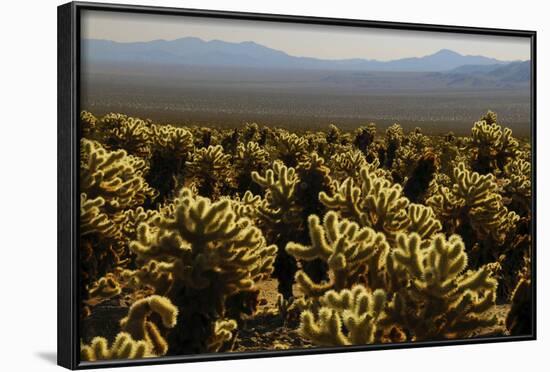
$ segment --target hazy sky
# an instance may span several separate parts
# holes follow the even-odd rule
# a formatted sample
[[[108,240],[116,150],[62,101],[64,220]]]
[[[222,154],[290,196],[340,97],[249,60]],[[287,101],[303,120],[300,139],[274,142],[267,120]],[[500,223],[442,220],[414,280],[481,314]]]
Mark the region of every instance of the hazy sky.
[[[190,36],[198,37],[204,40],[211,40],[215,39],[232,42],[253,41],[271,48],[283,51],[294,56],[303,56],[330,59],[359,58],[385,60],[428,55],[442,49],[450,49],[465,55],[482,55],[503,60],[530,60],[530,40],[526,38],[503,37],[442,33],[380,29],[370,29],[351,27],[296,24],[174,16],[94,11],[86,11],[82,14],[81,33],[82,38],[104,39],[123,42],[162,39],[170,40]]]

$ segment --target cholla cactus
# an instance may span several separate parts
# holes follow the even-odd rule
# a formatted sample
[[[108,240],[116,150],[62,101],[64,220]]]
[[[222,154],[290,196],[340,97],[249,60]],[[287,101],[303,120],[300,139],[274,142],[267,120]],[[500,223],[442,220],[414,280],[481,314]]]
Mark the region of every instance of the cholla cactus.
[[[266,190],[265,197],[258,209],[258,215],[263,224],[267,226],[270,233],[267,237],[269,241],[277,245],[278,251],[275,266],[274,276],[278,279],[278,290],[286,298],[293,297],[292,286],[297,267],[295,259],[284,251],[285,244],[292,239],[292,234],[299,233],[300,229],[296,229],[302,222],[302,209],[296,197],[299,181],[294,168],[289,168],[279,161],[275,161],[272,169],[268,169],[263,177],[258,172],[252,172],[252,179]]]
[[[497,192],[498,186],[493,175],[482,175],[469,171],[462,162],[455,168],[453,176],[454,184],[451,189],[443,186],[439,187],[437,194],[428,199],[427,204],[432,206],[441,219],[448,222],[448,231],[460,233],[462,236],[466,236],[469,229],[473,229],[479,241],[490,237],[501,244],[506,238],[506,234],[513,230],[515,224],[519,219],[518,215],[510,211],[503,205],[502,198]]]
[[[318,196],[320,192],[331,193],[333,192],[332,184],[333,182],[330,176],[330,170],[325,164],[325,160],[314,152],[312,152],[308,160],[299,164],[296,171],[299,182],[296,191],[296,197],[298,202],[302,208],[302,214],[304,221],[310,214],[324,214],[325,209],[324,205],[320,203]]]
[[[81,315],[85,317],[89,314],[91,302],[87,302],[94,297],[100,302],[117,294],[112,292],[108,295],[106,285],[112,282],[94,283],[99,278],[118,266],[124,266],[127,262],[126,251],[122,240],[123,236],[120,225],[104,210],[105,200],[99,196],[89,200],[87,194],[82,193],[80,204],[80,254],[79,259],[80,275],[79,288],[82,301]],[[89,286],[96,289],[90,291]]]
[[[359,171],[364,167],[374,167],[371,170],[377,169],[379,164],[377,160],[371,166],[367,161],[364,155],[361,151],[353,149],[333,155],[330,160],[330,168],[336,179],[345,179],[349,177],[353,178],[356,182],[359,178]]]
[[[135,270],[125,269],[120,272],[120,278],[117,282],[121,282],[123,286],[134,289],[151,287],[157,295],[165,296],[171,288],[174,279],[172,274],[170,271],[170,266],[164,262],[159,262],[155,260],[149,260],[146,264]]]
[[[140,206],[147,200],[155,197],[156,193],[147,183],[143,177],[147,170],[145,161],[127,154],[125,150],[109,151],[102,147],[98,142],[81,139],[80,191],[86,193],[88,198],[92,199],[100,197],[105,201],[104,209],[111,214],[124,210]]]
[[[193,196],[190,190],[184,188],[176,201],[176,206],[173,217],[161,219],[157,227],[151,227],[146,224],[141,224],[139,232],[139,240],[131,244],[131,248],[141,260],[154,260],[162,264],[159,268],[170,273],[173,279],[172,285],[167,295],[180,309],[178,320],[178,330],[169,334],[169,344],[173,354],[181,354],[214,351],[208,348],[207,340],[214,336],[216,320],[223,319],[226,312],[225,304],[228,297],[240,292],[252,291],[256,282],[270,275],[276,251],[276,246],[267,246],[260,230],[253,226],[250,220],[236,217],[228,200],[223,200],[213,203],[207,198]]]
[[[490,173],[497,174],[501,172],[507,162],[515,157],[519,145],[516,139],[512,137],[512,130],[508,128],[503,128],[496,123],[496,114],[489,112],[482,120],[475,123],[472,130],[471,145],[475,151],[475,157],[473,160],[473,169],[483,174]]]
[[[408,218],[410,222],[408,227],[408,231],[417,233],[423,239],[427,240],[431,238],[442,230],[441,222],[437,219],[431,207],[427,207],[421,204],[410,204],[408,210]]]
[[[417,157],[414,163],[408,173],[406,181],[404,185],[404,193],[407,198],[413,202],[424,202],[427,196],[430,184],[434,180],[438,167],[438,160],[435,154],[430,151],[428,151]]]
[[[368,272],[369,286],[376,288],[381,285],[380,269],[389,247],[383,234],[376,232],[368,227],[361,228],[355,223],[345,219],[340,220],[335,212],[331,211],[326,214],[322,226],[317,215],[311,215],[308,219],[311,245],[307,246],[292,242],[287,244],[286,251],[300,260],[310,261],[316,259],[326,261],[331,272],[331,282],[316,283],[303,271],[299,271],[296,275],[296,279],[302,291],[306,296],[313,297],[320,296],[330,289],[340,290],[345,288],[349,288]]]
[[[273,163],[273,168],[266,171],[265,176],[261,176],[258,172],[251,172],[252,180],[267,190],[265,198],[259,210],[260,215],[272,225],[291,225],[300,220],[300,208],[295,197],[299,181],[294,168],[285,166],[282,162],[278,161]]]
[[[121,286],[120,285],[113,274],[107,274],[106,276],[101,278],[90,286],[88,292],[91,299],[102,301],[103,300],[109,299],[118,295],[122,292]]]
[[[386,300],[386,294],[380,289],[373,292],[368,291],[365,287],[358,285],[351,289],[346,289],[339,292],[333,291],[327,292],[320,300],[321,305],[317,315],[308,310],[301,313],[300,333],[317,345],[324,346],[342,346],[371,344],[377,341],[379,319],[383,317]]]
[[[231,203],[231,207],[238,218],[247,218],[253,221],[256,221],[258,217],[258,209],[261,204],[261,200],[260,196],[254,195],[250,191],[246,191],[242,197],[237,196],[233,199],[228,199]]]
[[[123,149],[132,155],[138,156],[144,159],[150,158],[151,154],[151,122],[121,114],[110,113],[102,118],[98,124],[99,128],[97,132],[101,134],[99,139],[108,148],[112,150]]]
[[[157,125],[155,124],[151,126],[152,132],[152,155],[149,162],[151,170],[147,176],[148,182],[159,191],[159,200],[163,201],[173,196],[171,193],[184,183],[185,163],[189,158],[194,149],[192,133],[186,129],[168,125]]]
[[[504,175],[506,178],[506,182],[504,186],[505,195],[511,199],[510,206],[512,209],[524,216],[530,214],[531,210],[530,202],[532,194],[531,191],[531,163],[528,161],[521,158],[517,158],[510,161],[504,168]]]
[[[467,337],[473,330],[481,327],[494,325],[497,320],[490,310],[495,306],[497,282],[489,266],[484,266],[475,271],[465,271],[468,259],[462,239],[457,235],[453,235],[447,240],[443,234],[439,234],[426,244],[417,233],[407,235],[399,234],[396,248],[391,253],[389,270],[395,274],[398,270],[400,278],[405,278],[405,286],[394,294],[386,310],[388,316],[384,323],[396,326],[404,331],[412,341],[445,338]]]
[[[246,123],[244,127],[242,132],[243,140],[244,143],[253,142],[255,142],[259,140],[261,136],[260,129],[259,125],[256,123]]]
[[[103,210],[106,201],[101,197],[97,197],[93,199],[89,199],[86,193],[82,193],[80,199],[80,237],[82,238],[91,235],[97,235],[100,240],[118,240],[121,236],[120,226],[114,221]]]
[[[235,160],[235,168],[237,175],[236,177],[239,189],[241,194],[252,189],[253,192],[258,192],[260,191],[254,188],[255,184],[253,182],[251,175],[252,172],[263,172],[269,164],[269,153],[255,142],[250,142],[238,144]]]
[[[341,135],[341,130],[334,124],[329,124],[329,129],[326,135],[326,139],[328,143],[334,143],[334,144],[339,142]]]
[[[127,316],[120,321],[121,329],[129,334],[133,339],[144,340],[148,345],[150,350],[154,355],[161,356],[166,354],[168,350],[168,345],[161,332],[155,323],[149,319],[153,313],[157,314],[161,321],[164,328],[174,328],[177,322],[178,309],[168,298],[156,295],[154,295],[139,300],[132,304],[130,308]]]
[[[386,130],[385,140],[386,146],[386,150],[385,159],[387,168],[391,168],[395,159],[397,150],[400,148],[404,138],[404,133],[402,128],[399,124],[395,123]]]
[[[532,295],[533,293],[530,274],[522,273],[518,282],[511,296],[511,302],[512,304],[506,318],[506,327],[511,335],[528,335],[532,333],[533,326],[532,317]]]
[[[352,178],[348,178],[342,184],[337,184],[335,193],[331,196],[323,192],[319,195],[321,202],[330,209],[339,211],[345,217],[350,218],[363,226],[369,226],[377,231],[384,232],[391,242],[395,234],[408,227],[409,222],[407,215],[408,199],[403,196],[401,186],[390,182],[386,179],[378,176],[365,167],[360,170],[360,186],[355,186]]]
[[[430,138],[422,134],[420,127],[414,130],[406,136],[402,137],[401,144],[396,150],[394,159],[391,167],[392,171],[393,180],[398,183],[402,183],[415,176],[418,178],[417,168],[423,165],[419,164],[423,159],[425,163],[428,158],[435,159],[435,155],[431,151],[429,147],[431,144]],[[423,187],[426,187],[431,179],[430,178],[426,184],[425,181]],[[433,177],[435,169],[431,172]],[[394,133],[395,138],[400,138]]]
[[[91,138],[95,138],[98,128],[98,124],[99,120],[91,113],[87,111],[81,111],[80,116],[80,125],[81,137]]]
[[[354,144],[356,148],[360,150],[367,157],[369,154],[376,135],[376,123],[369,123],[366,127],[362,127],[358,128],[355,132]]]
[[[281,132],[277,137],[275,144],[276,146],[277,158],[283,162],[287,167],[295,167],[302,161],[306,160],[305,156],[309,151],[307,150],[308,142],[305,138],[300,137],[293,133]]]
[[[176,161],[179,159],[184,159],[188,156],[189,152],[193,150],[193,135],[186,129],[168,125],[151,125],[152,133],[152,141],[153,151],[159,154],[163,158],[165,159],[169,157],[171,161]]]
[[[81,361],[92,361],[112,359],[133,359],[160,356],[165,355],[167,351],[167,344],[154,322],[148,319],[152,313],[157,313],[162,322],[163,326],[166,329],[175,327],[178,310],[167,298],[154,295],[137,301],[130,308],[127,316],[120,321],[122,332],[119,332],[110,348],[107,339],[103,337],[95,337],[88,346],[81,342]]]
[[[95,337],[89,345],[81,343],[80,360],[83,361],[93,361],[119,359],[137,359],[156,356],[152,354],[146,341],[141,340],[139,341],[134,340],[128,333],[122,332],[117,335],[117,337],[109,348],[107,339],[103,337]]]
[[[211,146],[205,148],[201,148],[195,151],[191,159],[186,164],[188,173],[192,180],[197,186],[200,195],[208,197],[218,197],[222,188],[227,185],[232,183],[232,176],[230,160],[231,156],[224,153],[221,145]]]

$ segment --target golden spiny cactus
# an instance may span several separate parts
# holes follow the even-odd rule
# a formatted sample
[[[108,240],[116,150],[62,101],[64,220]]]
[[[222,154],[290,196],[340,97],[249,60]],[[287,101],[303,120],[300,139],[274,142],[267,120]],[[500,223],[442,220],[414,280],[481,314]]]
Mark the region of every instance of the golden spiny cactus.
[[[224,153],[221,145],[216,145],[198,149],[193,153],[191,160],[187,161],[186,165],[188,174],[193,182],[196,183],[200,195],[208,197],[217,197],[224,185],[232,184],[232,176],[230,160],[231,156]]]
[[[265,199],[259,209],[260,215],[272,224],[284,224],[291,225],[295,221],[299,219],[300,208],[295,197],[299,181],[294,168],[285,166],[282,162],[277,161],[273,163],[273,168],[266,171],[265,176],[261,176],[258,172],[252,172],[252,179],[261,186],[266,189],[266,194]]]
[[[80,128],[82,137],[90,138],[95,137],[98,129],[98,124],[99,120],[91,113],[87,111],[81,111],[80,116]]]
[[[121,329],[129,334],[133,339],[144,340],[148,345],[150,350],[154,355],[161,356],[166,354],[168,350],[167,343],[156,324],[148,318],[154,313],[157,314],[165,328],[174,328],[177,322],[178,309],[168,298],[156,295],[153,295],[134,302],[130,308],[127,316],[120,321]]]
[[[385,155],[385,164],[387,168],[391,168],[395,159],[397,151],[401,146],[404,138],[404,132],[402,128],[399,124],[395,123],[386,130],[385,139],[386,150]]]
[[[410,204],[408,210],[408,218],[410,222],[408,227],[408,231],[418,233],[422,239],[430,239],[434,234],[438,233],[442,230],[442,226],[440,222],[436,217],[431,207],[427,207],[421,204]]]
[[[142,205],[146,200],[154,198],[156,194],[144,179],[144,174],[148,170],[144,160],[127,154],[125,150],[108,151],[97,142],[81,139],[80,191],[87,194],[88,198],[93,199],[99,197],[103,198],[105,202],[104,209],[110,214]]]
[[[249,190],[255,186],[252,179],[251,174],[253,172],[264,172],[269,163],[269,153],[263,148],[258,145],[258,143],[250,141],[245,144],[241,143],[238,144],[235,159],[235,168],[237,175],[236,177],[239,188],[241,194]]]
[[[331,282],[316,283],[303,271],[299,271],[296,275],[296,279],[302,291],[306,296],[313,297],[321,296],[329,289],[341,290],[347,288],[351,288],[352,284],[358,282],[365,273],[369,272],[369,285],[373,287],[380,286],[380,280],[381,266],[389,247],[383,234],[379,233],[368,227],[361,228],[355,222],[351,222],[345,219],[340,220],[335,212],[331,211],[326,214],[321,226],[318,216],[312,214],[309,218],[309,228],[311,245],[307,246],[292,242],[287,244],[286,251],[300,260],[310,261],[316,259],[321,259],[327,263],[331,273]]]
[[[295,167],[301,162],[305,160],[305,156],[310,152],[307,150],[308,144],[308,140],[293,133],[281,132],[277,135],[276,142],[276,146],[277,158],[281,160],[287,167]]]
[[[435,195],[428,199],[427,204],[433,207],[439,217],[443,220],[448,222],[447,228],[452,232],[457,232],[464,236],[466,229],[470,228],[474,230],[480,240],[490,237],[500,244],[506,239],[506,235],[513,229],[519,218],[517,214],[508,210],[503,204],[502,198],[498,192],[498,186],[493,175],[481,175],[466,168],[463,162],[455,168],[453,175],[453,185],[451,189],[440,185]]]
[[[328,291],[320,300],[321,304],[317,314],[307,310],[302,312],[300,330],[302,335],[312,341],[315,345],[326,346],[342,346],[371,344],[377,341],[377,331],[379,319],[384,316],[384,310],[386,302],[386,295],[382,289],[371,292],[361,285],[357,285],[351,289],[346,289],[339,292],[335,291]]]
[[[225,317],[226,309],[225,305],[228,297],[237,293],[253,291],[256,282],[270,276],[276,251],[276,246],[267,246],[261,231],[247,218],[238,218],[231,208],[231,203],[227,199],[212,203],[209,199],[193,195],[190,190],[184,188],[177,199],[173,216],[162,218],[156,227],[142,223],[138,232],[139,240],[131,244],[131,248],[143,261],[154,260],[159,262],[159,269],[171,274],[173,282],[167,294],[180,309],[180,318],[177,331],[170,333],[169,343],[174,353],[183,353],[211,351],[206,341],[215,335],[215,321]],[[198,334],[204,336],[197,339]]]
[[[397,247],[391,252],[388,269],[395,277],[399,277],[404,286],[395,292],[386,310],[388,316],[384,323],[402,328],[411,340],[430,340],[444,338],[466,337],[475,329],[494,325],[497,321],[496,317],[491,311],[495,304],[497,283],[490,266],[484,266],[474,271],[466,270],[468,259],[462,239],[457,235],[453,235],[447,240],[443,234],[438,234],[430,241],[423,241],[417,233],[400,234],[397,239]]]
[[[323,192],[319,194],[321,202],[330,209],[339,211],[345,217],[350,218],[363,226],[369,226],[377,231],[384,232],[390,241],[400,231],[407,228],[409,222],[407,215],[408,199],[403,196],[401,186],[390,182],[386,179],[378,176],[365,167],[360,170],[360,186],[355,186],[352,178],[348,178],[342,184],[337,184],[335,193],[331,196]]]
[[[530,201],[532,196],[531,185],[531,163],[528,161],[518,157],[508,162],[504,168],[504,175],[506,179],[504,187],[504,195],[511,199],[510,208],[522,215],[528,215],[531,211]]]
[[[106,276],[101,278],[90,286],[88,291],[90,299],[97,299],[102,300],[111,298],[120,294],[121,293],[121,289],[120,285],[113,274],[107,274]]]
[[[95,337],[89,345],[81,343],[80,358],[81,361],[94,361],[101,360],[124,359],[136,359],[156,356],[152,354],[146,341],[141,340],[139,341],[134,340],[128,333],[121,332],[117,336],[111,346],[109,347],[107,339],[103,337]]]
[[[489,112],[482,120],[475,123],[472,129],[471,142],[470,146],[475,150],[475,156],[473,160],[473,168],[480,173],[492,173],[497,174],[501,172],[508,161],[516,157],[519,145],[518,141],[512,136],[512,130],[508,128],[502,128],[496,121],[496,114]]]
[[[82,193],[80,197],[80,236],[83,237],[90,235],[96,235],[103,240],[115,240],[119,239],[121,235],[120,226],[109,217],[103,210],[106,201],[101,197],[97,197],[93,199],[88,199],[87,193]]]
[[[329,164],[333,175],[338,179],[344,179],[350,177],[357,181],[359,177],[359,171],[364,167],[372,166],[374,169],[379,168],[377,163],[370,165],[361,151],[354,149],[343,152],[334,154],[331,158]]]

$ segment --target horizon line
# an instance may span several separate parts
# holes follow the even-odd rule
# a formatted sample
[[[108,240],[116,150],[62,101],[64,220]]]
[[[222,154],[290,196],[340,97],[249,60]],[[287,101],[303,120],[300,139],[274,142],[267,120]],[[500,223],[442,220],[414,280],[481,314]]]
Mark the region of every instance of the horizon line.
[[[120,44],[125,44],[148,43],[161,41],[164,42],[171,42],[186,39],[197,39],[204,43],[219,42],[236,45],[250,43],[272,50],[283,53],[291,57],[300,58],[308,58],[327,61],[339,61],[359,59],[360,60],[374,62],[389,62],[413,58],[425,58],[439,53],[445,51],[449,51],[464,57],[481,57],[491,59],[503,63],[526,62],[531,60],[531,58],[527,59],[503,60],[479,54],[463,54],[452,49],[446,48],[442,48],[428,54],[417,56],[412,56],[386,60],[372,59],[361,57],[333,58],[323,58],[308,56],[300,56],[291,54],[283,50],[278,49],[250,40],[235,42],[218,39],[205,39],[195,36],[184,36],[171,39],[166,39],[162,38],[139,41],[120,41],[102,38],[83,38],[80,40],[97,41],[105,41]]]

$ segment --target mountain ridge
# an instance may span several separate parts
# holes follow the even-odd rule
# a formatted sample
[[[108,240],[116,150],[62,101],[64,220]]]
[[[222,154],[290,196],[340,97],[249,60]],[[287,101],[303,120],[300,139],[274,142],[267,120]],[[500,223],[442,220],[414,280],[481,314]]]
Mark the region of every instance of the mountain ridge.
[[[364,71],[400,71],[423,72],[439,72],[448,71],[467,65],[504,65],[511,62],[483,56],[463,55],[449,49],[442,49],[430,55],[419,57],[410,57],[387,61],[381,61],[373,59],[354,58],[340,59],[324,59],[309,57],[293,56],[283,51],[277,50],[252,41],[246,41],[235,43],[218,40],[206,41],[196,37],[185,37],[172,40],[159,39],[145,42],[119,42],[101,39],[84,39],[81,46],[83,60],[92,63],[96,62],[127,63],[137,62],[159,64],[249,67],[273,68],[282,69],[314,69]]]

